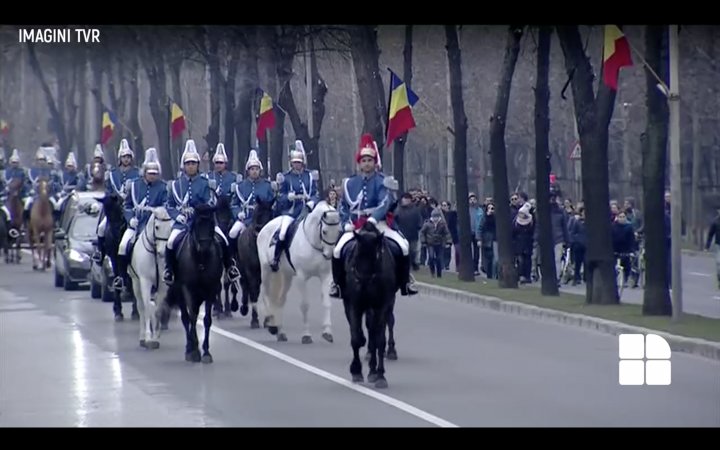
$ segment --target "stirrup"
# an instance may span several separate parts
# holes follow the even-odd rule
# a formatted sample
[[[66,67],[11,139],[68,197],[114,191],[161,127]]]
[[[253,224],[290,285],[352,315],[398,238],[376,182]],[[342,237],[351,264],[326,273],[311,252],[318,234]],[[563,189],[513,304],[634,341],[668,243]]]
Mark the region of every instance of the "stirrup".
[[[341,298],[341,292],[340,288],[337,284],[333,282],[330,287],[329,296],[332,298]]]
[[[227,271],[228,278],[229,278],[231,282],[235,282],[240,276],[239,270],[236,266],[235,264],[231,264]]]
[[[171,270],[166,268],[163,274],[163,280],[166,284],[170,285],[173,284],[174,280],[174,275]]]
[[[113,286],[116,290],[120,290],[124,288],[124,281],[122,277],[122,276],[119,275],[115,277],[113,281]]]

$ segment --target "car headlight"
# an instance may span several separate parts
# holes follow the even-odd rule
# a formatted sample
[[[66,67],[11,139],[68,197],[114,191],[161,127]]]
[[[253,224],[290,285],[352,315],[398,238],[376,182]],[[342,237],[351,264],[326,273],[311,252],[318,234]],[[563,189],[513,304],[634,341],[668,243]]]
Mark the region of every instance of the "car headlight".
[[[77,262],[81,262],[85,261],[88,257],[88,256],[72,248],[69,252],[69,259]]]

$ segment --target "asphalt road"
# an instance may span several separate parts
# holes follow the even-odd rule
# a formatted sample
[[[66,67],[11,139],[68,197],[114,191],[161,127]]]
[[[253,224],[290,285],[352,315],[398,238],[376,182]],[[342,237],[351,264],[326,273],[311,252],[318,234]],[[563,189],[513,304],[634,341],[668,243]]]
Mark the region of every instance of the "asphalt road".
[[[682,257],[683,289],[683,312],[714,318],[720,318],[720,292],[717,281],[714,254],[710,253],[706,255],[694,255],[683,253]],[[639,288],[635,289],[629,287],[623,291],[621,302],[625,303],[636,304],[643,304],[643,289]],[[562,291],[581,295],[585,295],[585,284],[573,287],[569,284],[561,287]],[[454,255],[450,268],[455,269]],[[483,273],[481,280],[486,280]]]
[[[314,344],[301,345],[301,319],[298,299],[290,295],[286,315],[288,342],[280,343],[264,329],[251,330],[247,316],[214,321],[210,348],[216,362],[208,366],[184,361],[184,332],[178,317],[173,317],[157,351],[138,347],[138,322],[127,320],[130,305],[125,303],[126,321],[116,324],[112,319],[112,306],[90,298],[88,291],[67,292],[52,287],[51,273],[33,273],[28,259],[20,266],[0,265],[0,426],[285,426],[304,427],[327,426],[413,427],[442,426],[720,426],[720,362],[682,354],[672,355],[672,386],[618,386],[618,338],[596,332],[489,311],[474,306],[418,296],[412,298],[398,297],[396,334],[399,360],[386,362],[389,388],[381,391],[368,384],[352,385],[348,369],[351,358],[348,329],[340,302],[333,305],[334,344],[321,339],[319,298],[310,309]]]

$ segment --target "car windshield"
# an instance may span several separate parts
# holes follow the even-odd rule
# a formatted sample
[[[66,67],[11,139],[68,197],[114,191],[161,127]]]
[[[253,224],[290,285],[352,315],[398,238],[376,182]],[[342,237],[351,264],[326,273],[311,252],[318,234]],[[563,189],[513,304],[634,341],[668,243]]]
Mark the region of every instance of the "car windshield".
[[[93,240],[96,236],[96,231],[98,223],[98,217],[94,216],[81,214],[76,216],[70,228],[70,236],[75,239],[85,241]]]

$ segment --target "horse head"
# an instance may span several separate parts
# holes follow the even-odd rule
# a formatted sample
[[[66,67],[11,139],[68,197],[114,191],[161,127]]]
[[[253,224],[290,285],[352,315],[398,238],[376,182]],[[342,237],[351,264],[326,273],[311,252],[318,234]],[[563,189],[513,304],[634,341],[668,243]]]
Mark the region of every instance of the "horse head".
[[[257,232],[264,227],[267,223],[273,219],[273,206],[275,202],[275,197],[271,201],[267,202],[261,200],[257,200],[253,213],[252,224],[253,227]]]
[[[114,225],[124,223],[123,204],[123,199],[117,193],[113,192],[108,195],[106,195],[99,201],[103,204],[103,209],[109,223]]]
[[[164,258],[168,239],[172,229],[173,222],[166,209],[167,208],[161,206],[153,209],[153,212],[149,219],[144,231],[150,244],[154,249],[158,256]]]
[[[341,234],[340,216],[337,210],[325,201],[320,201],[315,205],[313,209],[308,215],[306,219],[307,223],[311,225],[309,229],[316,228],[319,236],[320,243],[316,243],[322,247],[320,249],[326,259],[330,259]],[[311,236],[307,236],[311,243],[315,246],[314,240]]]
[[[366,281],[374,277],[377,273],[382,271],[382,252],[384,244],[384,236],[372,223],[366,222],[360,230],[355,230],[354,233],[356,243],[354,255],[351,261],[351,266],[359,279]]]
[[[202,254],[204,250],[207,250],[208,242],[213,241],[215,237],[215,231],[216,222],[214,214],[216,212],[216,208],[212,206],[203,204],[195,208],[195,216],[194,218],[191,232],[196,243],[198,252]]]
[[[98,162],[94,162],[91,169],[91,173],[93,182],[104,182],[105,178],[105,165]]]
[[[43,200],[48,199],[50,194],[49,189],[49,183],[47,179],[43,178],[41,178],[38,182],[36,191],[39,199]]]

